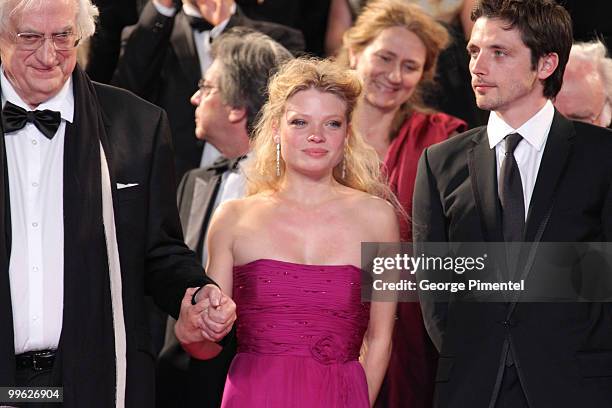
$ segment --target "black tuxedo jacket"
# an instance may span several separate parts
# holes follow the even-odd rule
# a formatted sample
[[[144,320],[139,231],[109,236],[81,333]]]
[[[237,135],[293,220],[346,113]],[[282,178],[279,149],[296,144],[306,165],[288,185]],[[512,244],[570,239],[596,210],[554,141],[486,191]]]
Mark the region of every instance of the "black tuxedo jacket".
[[[437,407],[486,407],[495,396],[507,351],[511,348],[523,389],[531,407],[612,407],[612,305],[608,303],[451,303],[426,303],[422,305],[426,325],[440,353],[436,382],[435,399]],[[608,242],[612,240],[612,132],[586,124],[568,121],[556,111],[545,148],[528,214],[524,241],[535,241],[540,226],[544,226],[541,242]],[[503,242],[500,207],[498,199],[495,150],[489,148],[486,127],[471,130],[425,150],[420,160],[414,194],[413,217],[414,240],[417,244],[425,242]]]
[[[110,149],[106,152],[112,183],[138,184],[132,187],[116,190],[118,204],[114,210],[121,267],[124,314],[127,343],[127,372],[126,407],[154,407],[154,368],[155,364],[144,296],[150,293],[159,307],[177,318],[181,301],[187,287],[201,286],[212,281],[203,274],[203,268],[184,244],[175,199],[176,184],[174,176],[170,135],[165,113],[159,108],[126,91],[105,85],[93,83],[101,106]],[[0,276],[0,318],[3,333],[0,337],[0,385],[6,387],[15,368],[9,276]],[[64,373],[64,383],[69,382],[77,388],[80,376],[87,377],[89,373]],[[6,202],[4,192],[0,205],[5,213]],[[10,254],[10,248],[1,248],[1,254]],[[99,406],[99,402],[87,401],[87,406]],[[82,310],[83,320],[88,318],[87,310]],[[2,263],[9,261],[3,256]],[[70,353],[69,349],[59,353]],[[111,332],[109,341],[113,341]]]
[[[112,83],[131,91],[166,110],[169,118],[175,151],[177,175],[180,179],[186,171],[198,167],[201,159],[203,144],[195,138],[194,108],[189,101],[197,89],[197,84],[202,75],[192,31],[186,16],[181,10],[172,19],[158,13],[150,1],[143,10],[138,22],[130,33],[118,62],[117,69]],[[252,20],[244,16],[238,8],[226,26],[226,30],[232,27],[241,26],[249,27],[268,35],[294,53],[304,49],[304,39],[299,31],[277,24]]]

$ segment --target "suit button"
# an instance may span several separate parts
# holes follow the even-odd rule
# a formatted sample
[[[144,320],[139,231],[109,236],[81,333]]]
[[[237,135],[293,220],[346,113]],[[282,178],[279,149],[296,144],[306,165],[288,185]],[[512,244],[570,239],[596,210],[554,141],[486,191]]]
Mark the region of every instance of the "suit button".
[[[164,24],[160,22],[155,22],[153,27],[152,31],[156,33],[161,31],[164,27]]]

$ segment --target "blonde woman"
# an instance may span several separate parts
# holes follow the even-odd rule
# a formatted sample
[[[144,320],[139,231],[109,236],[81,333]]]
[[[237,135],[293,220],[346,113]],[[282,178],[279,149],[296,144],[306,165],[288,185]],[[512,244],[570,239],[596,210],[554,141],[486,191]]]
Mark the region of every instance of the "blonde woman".
[[[214,215],[209,232],[209,258],[207,273],[236,301],[239,320],[237,327],[238,353],[231,366],[226,383],[222,407],[367,407],[373,404],[383,379],[390,355],[395,302],[362,303],[360,285],[360,242],[398,241],[399,237],[396,209],[386,199],[393,199],[390,191],[379,179],[379,162],[375,152],[350,130],[350,119],[361,90],[360,81],[352,72],[326,60],[296,59],[283,66],[270,83],[269,98],[257,127],[253,149],[254,161],[247,171],[249,197],[223,204]]]
[[[424,84],[433,79],[438,55],[448,43],[449,38],[445,28],[417,6],[401,0],[374,0],[368,2],[353,27],[344,34],[343,43],[344,48],[340,58],[341,63],[354,69],[363,81],[364,89],[355,109],[352,123],[353,129],[375,148],[384,165],[392,191],[396,194],[405,212],[410,214],[418,159],[425,148],[465,129],[465,123],[457,118],[428,109],[421,100],[421,90]],[[420,309],[418,303],[401,303],[398,308],[398,318],[393,339],[394,349],[385,386],[381,394],[381,406],[408,406],[412,408],[427,408],[431,406],[436,362],[436,352],[424,328]],[[412,241],[412,228],[407,219],[400,219],[401,241]]]

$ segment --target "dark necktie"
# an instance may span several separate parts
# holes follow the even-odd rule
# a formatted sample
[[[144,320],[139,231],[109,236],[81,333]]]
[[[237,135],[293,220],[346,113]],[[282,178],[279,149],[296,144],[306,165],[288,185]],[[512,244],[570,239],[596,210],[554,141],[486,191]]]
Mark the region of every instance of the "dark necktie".
[[[505,157],[502,165],[498,192],[502,207],[503,233],[505,242],[518,242],[522,241],[525,222],[524,198],[521,178],[517,162],[514,156],[514,152],[517,146],[523,137],[516,132],[505,137]],[[510,279],[514,276],[517,268],[518,260],[520,253],[520,248],[517,243],[508,247],[506,251],[507,263]],[[505,364],[508,368],[514,365],[514,359],[512,349],[509,349],[506,356]]]
[[[42,110],[28,111],[7,101],[2,111],[2,119],[4,128],[4,132],[8,133],[22,129],[28,122],[33,123],[38,130],[46,137],[51,140],[57,131],[61,121],[61,116],[59,112],[48,110]]]
[[[522,139],[521,135],[514,133],[506,136],[505,141],[506,151],[504,160],[502,164],[499,185],[499,196],[502,208],[503,232],[505,242],[517,242],[522,240],[525,221],[524,197],[520,173],[517,163],[514,156],[514,150]]]
[[[198,31],[198,32],[209,31],[213,29],[215,25],[213,25],[203,18],[186,15],[188,21],[192,29]]]

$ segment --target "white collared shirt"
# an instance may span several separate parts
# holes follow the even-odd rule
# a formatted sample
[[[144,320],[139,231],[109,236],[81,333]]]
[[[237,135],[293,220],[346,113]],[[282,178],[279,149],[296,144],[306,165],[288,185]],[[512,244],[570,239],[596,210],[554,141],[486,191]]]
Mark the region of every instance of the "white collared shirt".
[[[538,112],[516,130],[500,118],[495,112],[491,112],[487,126],[487,131],[490,149],[495,148],[496,155],[498,184],[505,153],[505,136],[512,133],[519,133],[523,138],[517,146],[514,152],[521,178],[524,195],[525,217],[527,219],[530,204],[544,150],[554,115],[554,107],[549,99]]]
[[[69,79],[57,95],[35,108],[39,110],[49,109],[60,112],[62,120],[54,137],[50,141],[30,122],[23,129],[5,134],[9,186],[12,238],[9,271],[14,331],[15,354],[19,354],[27,351],[57,348],[62,327],[64,283],[64,235],[63,212],[63,159],[66,121],[72,122],[74,114],[74,99],[71,79]],[[0,82],[2,93],[2,107],[8,101],[27,110],[32,110],[18,95],[1,69]]]
[[[229,22],[228,18],[210,30],[200,32],[196,30],[192,30],[193,32],[194,42],[200,65],[202,78],[212,63],[213,59],[211,53],[211,42],[223,32]],[[200,163],[200,167],[207,167],[213,164],[222,154],[217,149],[209,143],[205,143]],[[173,17],[176,13],[176,9],[166,7],[153,0],[153,5],[159,13],[167,17]],[[185,2],[182,7],[184,13],[188,16],[202,18],[202,16],[197,7]],[[230,11],[230,16],[236,12],[236,6],[234,3]]]

